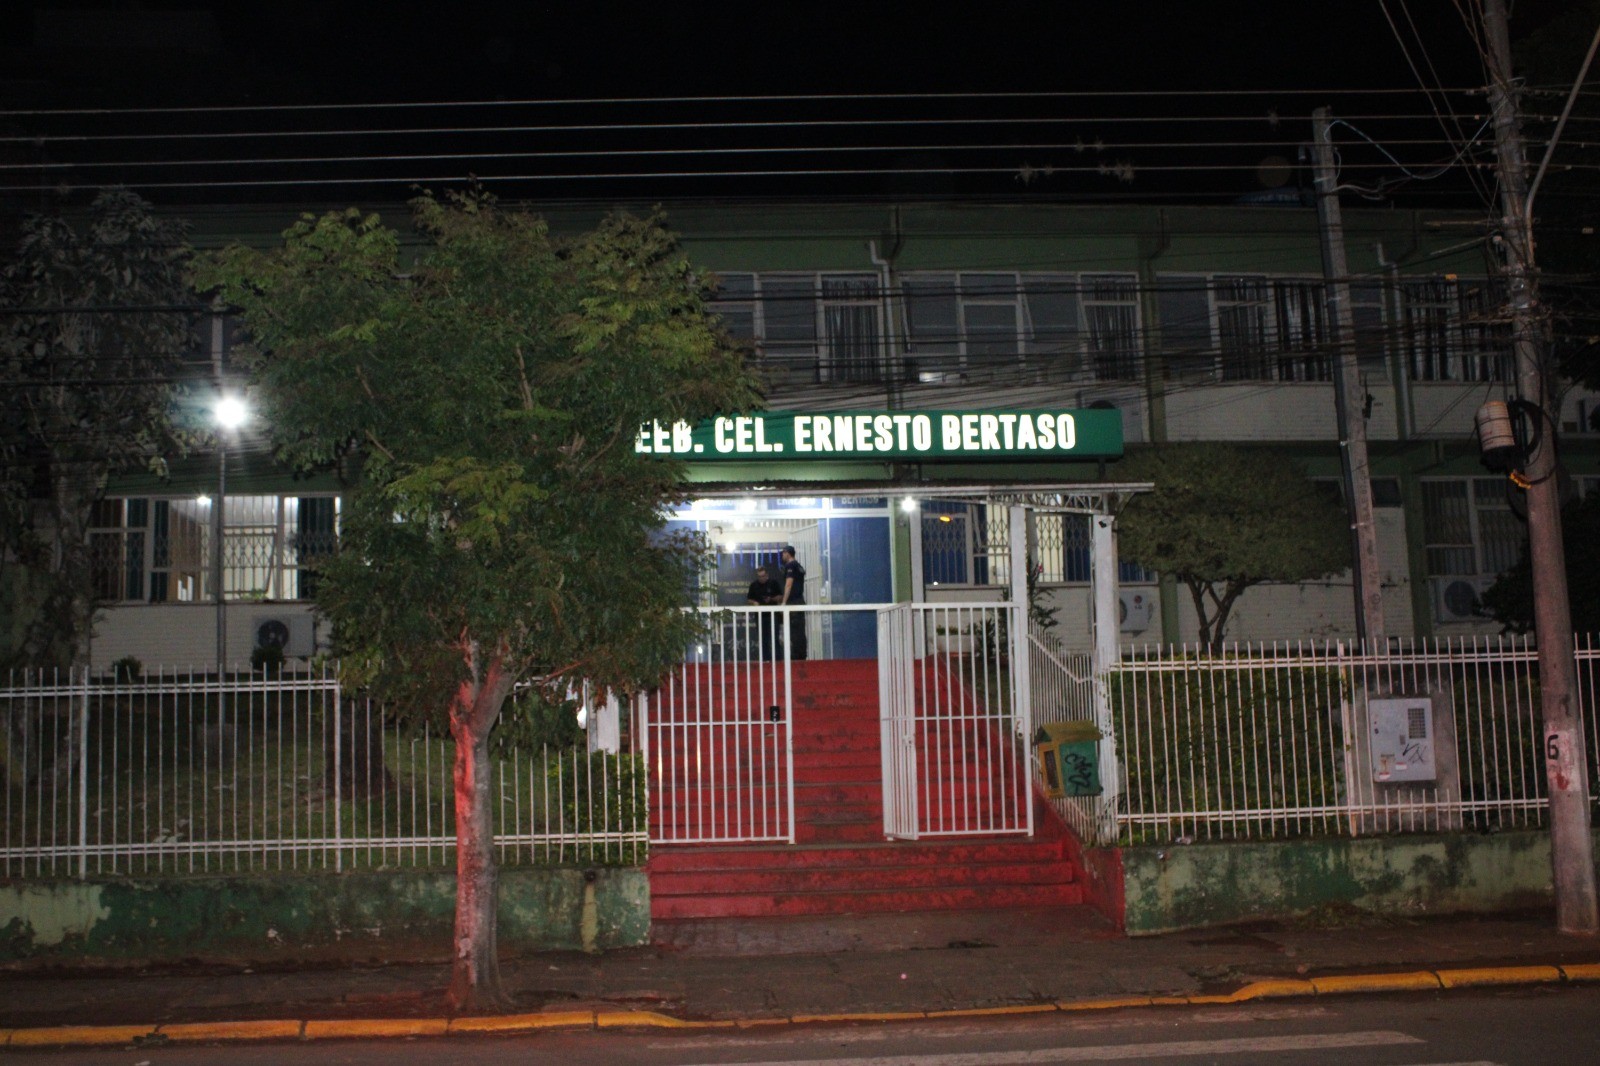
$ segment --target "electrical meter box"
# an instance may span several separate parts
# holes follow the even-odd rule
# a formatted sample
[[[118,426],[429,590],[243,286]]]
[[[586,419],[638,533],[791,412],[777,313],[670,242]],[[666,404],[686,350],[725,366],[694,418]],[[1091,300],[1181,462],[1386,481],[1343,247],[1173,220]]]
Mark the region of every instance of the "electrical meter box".
[[[1374,699],[1368,701],[1368,714],[1372,777],[1375,782],[1423,782],[1437,780],[1433,700],[1425,696],[1413,697]]]

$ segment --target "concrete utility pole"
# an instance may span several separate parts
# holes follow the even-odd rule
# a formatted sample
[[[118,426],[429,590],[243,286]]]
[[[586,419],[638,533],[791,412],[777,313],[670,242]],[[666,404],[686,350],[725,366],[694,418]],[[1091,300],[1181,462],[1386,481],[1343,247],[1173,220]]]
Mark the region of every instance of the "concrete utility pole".
[[[1566,933],[1600,933],[1582,716],[1578,713],[1576,675],[1555,452],[1555,420],[1545,413],[1552,397],[1547,384],[1536,305],[1533,234],[1525,212],[1527,174],[1513,81],[1507,17],[1503,0],[1485,0],[1483,11],[1502,213],[1500,234],[1511,315],[1517,383],[1522,399],[1536,406],[1544,423],[1540,446],[1526,461],[1527,511],[1550,813],[1552,860],[1559,929]]]
[[[1329,117],[1326,107],[1313,111],[1315,181],[1330,331],[1335,346],[1334,383],[1342,468],[1354,550],[1353,572],[1357,636],[1364,646],[1382,646],[1386,637],[1369,467],[1366,420],[1354,334],[1347,264],[1333,150],[1329,137]]]

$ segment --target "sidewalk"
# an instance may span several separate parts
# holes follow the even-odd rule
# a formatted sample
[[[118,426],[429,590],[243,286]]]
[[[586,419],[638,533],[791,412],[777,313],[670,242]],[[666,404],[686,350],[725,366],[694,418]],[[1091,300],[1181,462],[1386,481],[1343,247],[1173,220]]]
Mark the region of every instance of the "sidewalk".
[[[1085,907],[1028,911],[932,913],[815,919],[749,919],[662,923],[657,946],[603,954],[551,953],[506,960],[503,974],[520,1013],[544,1019],[528,1025],[630,1024],[627,1011],[638,1024],[668,1025],[675,1020],[743,1023],[1024,1008],[1057,1009],[1189,997],[1323,992],[1441,986],[1437,975],[1373,981],[1306,981],[1343,975],[1479,970],[1468,978],[1445,977],[1444,984],[1600,978],[1600,942],[1556,934],[1551,916],[1382,922],[1269,923],[1132,940],[1118,936]],[[0,972],[0,1026],[8,1030],[63,1026],[132,1026],[143,1032],[179,1023],[299,1020],[302,1035],[354,1035],[316,1020],[437,1019],[417,1031],[444,1032],[444,964],[410,964],[374,967],[253,968],[212,966],[107,972],[14,969]],[[1567,972],[1526,967],[1577,967]]]

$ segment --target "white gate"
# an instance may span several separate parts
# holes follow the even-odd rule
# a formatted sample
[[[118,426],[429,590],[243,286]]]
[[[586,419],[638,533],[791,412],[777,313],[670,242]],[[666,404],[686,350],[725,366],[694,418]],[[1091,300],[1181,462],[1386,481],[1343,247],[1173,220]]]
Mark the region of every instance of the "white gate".
[[[903,604],[879,610],[879,670],[885,836],[892,839],[1033,832],[1030,774],[1027,759],[1030,724],[1023,678],[1027,666],[1015,654],[1026,608],[1008,602],[953,605]]]
[[[651,793],[650,840],[654,843],[794,842],[792,714],[792,674],[784,632],[789,612],[783,609],[746,607],[714,610],[710,632],[660,688],[641,701],[641,717]]]

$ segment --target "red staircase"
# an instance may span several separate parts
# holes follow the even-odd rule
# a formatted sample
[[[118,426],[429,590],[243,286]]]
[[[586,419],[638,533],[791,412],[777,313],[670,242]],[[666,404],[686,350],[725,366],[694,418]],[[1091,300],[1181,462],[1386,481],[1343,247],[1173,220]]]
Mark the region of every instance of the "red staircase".
[[[1081,903],[1081,894],[1053,819],[1036,819],[1039,835],[925,840],[907,843],[884,841],[877,664],[873,659],[793,663],[795,844],[653,845],[648,865],[654,919],[742,916],[803,915],[1061,905]],[[954,773],[938,791],[934,824],[950,824],[951,815],[1003,789],[1028,789],[1026,771],[1006,749],[1008,784],[995,784],[996,746],[988,725],[943,737]],[[685,822],[685,812],[651,810],[652,823]],[[684,708],[661,708],[679,720],[691,712]],[[662,800],[653,790],[652,808]]]

